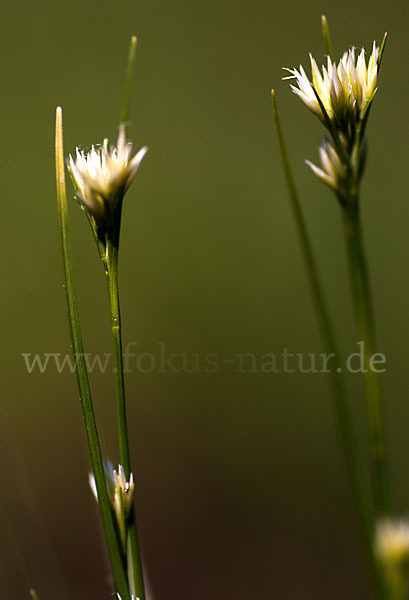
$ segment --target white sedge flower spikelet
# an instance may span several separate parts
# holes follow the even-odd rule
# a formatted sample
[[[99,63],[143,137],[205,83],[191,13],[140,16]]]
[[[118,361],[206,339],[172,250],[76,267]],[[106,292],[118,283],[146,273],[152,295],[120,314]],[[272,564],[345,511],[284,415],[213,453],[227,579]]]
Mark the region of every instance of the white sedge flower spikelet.
[[[111,493],[113,499],[114,509],[117,514],[124,514],[126,518],[131,511],[134,491],[134,483],[133,474],[130,473],[129,481],[126,480],[125,473],[122,465],[118,465],[118,470],[113,470],[113,473]]]
[[[136,155],[131,158],[132,150],[132,143],[127,142],[124,125],[120,125],[117,143],[115,147],[109,147],[108,139],[104,140],[103,144],[99,146],[92,146],[90,152],[85,152],[77,147],[75,158],[70,154],[68,167],[77,195],[84,208],[94,219],[97,227],[108,227],[113,218],[116,211],[135,176],[141,162],[147,151],[147,147],[143,147]]]
[[[120,464],[117,470],[113,469],[112,462],[104,463],[106,478],[107,490],[111,505],[116,521],[118,528],[123,549],[126,551],[127,545],[127,520],[132,509],[134,489],[134,480],[132,472],[127,482],[123,468]],[[98,503],[98,496],[94,475],[89,473],[89,483],[92,491]]]
[[[298,69],[283,68],[291,74],[283,79],[295,79],[297,85],[291,85],[291,89],[303,101],[305,105],[325,123],[326,119],[322,107],[327,114],[328,118],[342,124],[351,119],[359,122],[373,98],[377,90],[378,64],[379,48],[374,41],[371,54],[367,65],[363,48],[356,58],[356,49],[352,48],[344,53],[337,65],[328,57],[326,66],[318,67],[317,63],[310,53],[312,79],[310,80],[302,66]]]

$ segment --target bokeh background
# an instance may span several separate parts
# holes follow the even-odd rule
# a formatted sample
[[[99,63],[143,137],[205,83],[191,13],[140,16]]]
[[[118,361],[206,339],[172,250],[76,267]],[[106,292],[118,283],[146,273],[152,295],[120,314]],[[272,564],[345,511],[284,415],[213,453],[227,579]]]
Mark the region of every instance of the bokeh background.
[[[334,199],[302,163],[306,157],[315,160],[322,128],[281,80],[281,67],[306,63],[309,50],[321,57],[320,14],[328,14],[336,54],[353,45],[368,47],[387,30],[390,36],[369,128],[370,153],[363,191],[364,228],[376,305],[380,349],[387,355],[387,370],[383,378],[396,510],[400,515],[409,513],[408,288],[409,257],[407,180],[409,147],[408,4],[405,0],[336,3],[227,0],[177,0],[10,3],[3,5],[2,61],[2,177],[2,282],[1,305],[3,343],[0,430],[0,582],[2,597],[25,600],[29,586],[37,587],[41,600],[100,600],[111,597],[106,581],[107,568],[96,507],[87,485],[88,460],[75,378],[67,370],[59,374],[54,366],[28,374],[22,354],[67,353],[70,349],[63,288],[54,181],[53,132],[55,106],[64,106],[65,152],[116,136],[129,38],[135,33],[139,40],[132,103],[131,137],[138,147],[148,143],[150,150],[125,201],[120,266],[124,343],[137,342],[135,353],[157,353],[161,341],[168,351],[190,357],[216,353],[221,360],[233,360],[238,353],[266,354],[283,352],[319,353],[321,346],[282,175],[269,98],[270,87],[275,87],[294,168],[344,355],[354,351],[356,339],[347,280],[339,210]],[[155,600],[352,599],[368,598],[357,533],[325,374],[243,372],[227,361],[215,373],[131,372],[126,377],[141,541]],[[73,199],[70,206],[75,268],[85,343],[89,353],[112,352],[103,274],[86,220]],[[111,372],[91,376],[104,453],[116,461],[113,376]],[[349,384],[365,450],[361,381],[351,374]]]

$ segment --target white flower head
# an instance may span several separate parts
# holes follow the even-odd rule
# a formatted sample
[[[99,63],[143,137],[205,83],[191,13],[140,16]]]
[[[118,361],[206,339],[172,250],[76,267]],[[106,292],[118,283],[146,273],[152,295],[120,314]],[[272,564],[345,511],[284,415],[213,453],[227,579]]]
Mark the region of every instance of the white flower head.
[[[297,85],[291,85],[291,89],[303,101],[305,105],[325,123],[326,119],[317,97],[318,96],[330,120],[344,123],[351,120],[359,122],[373,98],[377,88],[378,64],[379,49],[374,41],[372,52],[367,64],[363,48],[356,57],[355,47],[344,53],[338,64],[327,58],[327,65],[319,68],[311,53],[310,58],[312,78],[310,80],[302,66],[298,69],[285,68],[290,74],[286,79],[295,79]]]
[[[68,167],[78,198],[84,207],[93,217],[97,226],[107,226],[112,218],[115,211],[132,182],[141,162],[147,151],[146,147],[142,148],[135,156],[131,158],[132,150],[132,143],[127,142],[124,125],[120,125],[117,144],[114,148],[109,146],[108,138],[104,140],[103,144],[99,146],[92,146],[90,151],[85,152],[77,147],[75,159],[70,154]]]

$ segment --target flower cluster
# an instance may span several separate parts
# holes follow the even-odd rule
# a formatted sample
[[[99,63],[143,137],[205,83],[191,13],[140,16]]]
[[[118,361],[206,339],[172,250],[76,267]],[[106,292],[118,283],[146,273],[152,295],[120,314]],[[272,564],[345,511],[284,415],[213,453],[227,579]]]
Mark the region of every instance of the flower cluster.
[[[380,50],[374,41],[371,55],[367,62],[364,49],[357,53],[355,48],[347,50],[337,64],[327,57],[327,65],[319,68],[315,59],[310,53],[311,81],[302,66],[293,69],[285,68],[290,74],[286,79],[295,79],[296,85],[291,84],[291,89],[328,129],[331,139],[325,138],[320,145],[321,168],[308,161],[306,161],[316,175],[335,192],[342,204],[346,204],[352,187],[357,187],[364,168],[366,143],[364,134],[368,110],[376,93],[380,54]]]
[[[110,227],[116,211],[135,176],[141,162],[147,151],[145,146],[131,159],[132,145],[126,139],[124,126],[120,125],[117,145],[110,148],[106,138],[101,146],[92,146],[88,154],[77,147],[75,160],[70,154],[68,168],[78,197],[84,208],[93,218],[97,227]]]

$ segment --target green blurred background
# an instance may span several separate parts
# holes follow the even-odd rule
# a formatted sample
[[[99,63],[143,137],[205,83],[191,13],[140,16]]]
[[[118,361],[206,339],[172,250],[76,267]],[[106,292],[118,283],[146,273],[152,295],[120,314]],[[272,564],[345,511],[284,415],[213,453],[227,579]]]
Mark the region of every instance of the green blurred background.
[[[369,128],[370,153],[363,193],[364,229],[375,297],[380,349],[387,355],[387,371],[383,377],[395,499],[398,513],[409,513],[407,365],[409,251],[407,185],[408,159],[408,3],[404,0],[335,3],[226,0],[127,1],[10,3],[3,5],[2,64],[2,288],[1,301],[3,339],[0,447],[0,583],[2,597],[25,600],[29,586],[37,587],[41,600],[108,599],[107,569],[96,507],[87,485],[88,461],[75,377],[67,371],[27,372],[22,353],[67,353],[70,349],[63,288],[54,181],[53,132],[55,106],[64,107],[65,151],[116,136],[129,37],[139,36],[130,134],[137,147],[147,144],[151,148],[125,201],[121,249],[121,290],[125,343],[137,341],[136,353],[158,353],[158,342],[165,343],[167,351],[186,355],[217,353],[222,361],[241,353],[320,352],[321,347],[285,189],[273,125],[269,91],[275,87],[296,175],[344,353],[354,352],[356,339],[347,280],[339,211],[334,199],[303,163],[305,157],[315,160],[322,128],[281,80],[281,67],[306,63],[309,50],[321,58],[320,14],[327,13],[337,55],[351,45],[370,47],[387,29],[390,36]],[[128,373],[127,386],[140,535],[155,600],[340,599],[367,598],[357,533],[325,375],[241,372],[224,362],[216,373]],[[112,352],[103,275],[86,219],[72,199],[71,212],[74,259],[83,329],[88,353]],[[91,376],[104,453],[116,461],[113,376],[109,373]],[[354,405],[364,435],[360,377],[349,376]]]

